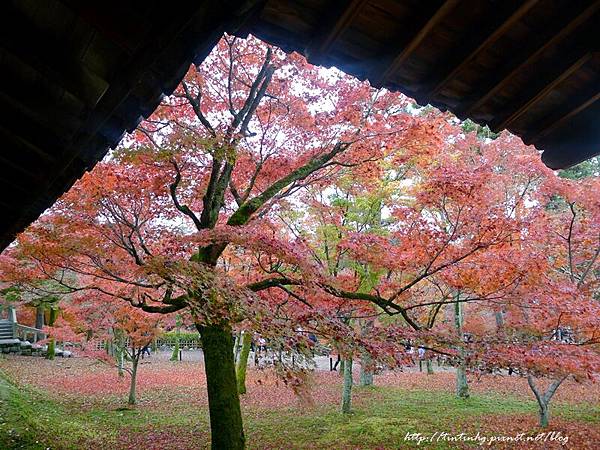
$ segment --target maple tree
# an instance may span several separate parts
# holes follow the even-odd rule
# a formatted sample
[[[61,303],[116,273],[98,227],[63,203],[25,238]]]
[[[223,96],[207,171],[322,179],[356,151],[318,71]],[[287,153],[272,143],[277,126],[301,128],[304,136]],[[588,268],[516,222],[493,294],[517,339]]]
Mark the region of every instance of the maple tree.
[[[264,336],[286,351],[310,355],[309,332],[333,344],[345,361],[344,411],[349,411],[353,359],[362,358],[365,367],[379,363],[392,367],[408,362],[407,346],[418,345],[451,358],[458,367],[458,394],[467,396],[466,369],[494,370],[512,368],[522,375],[591,378],[597,374],[598,202],[594,200],[597,178],[582,184],[561,180],[541,165],[537,154],[506,133],[493,140],[459,129],[448,115],[415,111],[406,97],[371,87],[337,72],[314,68],[298,55],[287,55],[255,40],[225,37],[201,66],[191,68],[182,84],[111,158],[97,166],[20,238],[16,251],[27,264],[13,261],[13,276],[25,283],[40,278],[53,280],[72,293],[95,291],[91,309],[118,300],[129,308],[112,312],[132,334],[150,335],[153,321],[146,314],[183,314],[200,332],[205,362],[213,448],[244,448],[244,438],[238,393],[242,391],[247,353],[241,357],[236,379],[232,330]],[[282,359],[278,370],[295,389],[300,390],[301,376]],[[544,416],[553,388],[542,396],[529,378]],[[576,339],[575,345],[552,338],[566,327]]]
[[[139,361],[145,348],[147,348],[160,331],[157,318],[148,317],[148,314],[138,310],[133,310],[125,305],[123,305],[113,313],[115,321],[114,329],[118,330],[124,334],[126,340],[122,345],[122,349],[125,353],[126,359],[131,363],[131,367],[124,368],[130,374],[130,387],[128,399],[128,403],[132,405],[136,403],[136,384]]]
[[[396,178],[399,172],[405,179],[395,191],[392,184],[384,201],[389,219],[378,218],[376,228],[356,229],[348,224],[348,194],[341,203],[338,196],[317,193],[319,209],[314,214],[320,224],[313,238],[313,257],[325,266],[333,259],[339,285],[360,292],[365,280],[357,267],[377,275],[369,280],[373,284],[356,297],[373,301],[391,315],[400,315],[405,327],[394,336],[411,344],[420,343],[431,351],[448,354],[457,366],[457,395],[467,397],[466,370],[509,370],[527,376],[540,404],[540,424],[546,427],[548,420],[547,407],[552,395],[566,376],[593,378],[598,374],[597,330],[597,267],[598,252],[597,203],[592,192],[597,188],[597,179],[581,184],[563,182],[540,164],[537,154],[507,135],[490,142],[481,141],[473,135],[461,136],[449,129],[446,152],[433,159],[413,160],[387,171]],[[558,195],[577,198],[584,205],[577,206],[570,199],[559,212],[549,212],[548,201]],[[532,376],[559,376],[544,395],[538,393]],[[570,345],[556,345],[556,332],[566,327],[579,338]],[[306,230],[316,228],[305,218],[293,213]],[[574,314],[581,318],[584,328],[572,324]],[[560,354],[561,371],[551,363]],[[371,210],[363,204],[360,212],[367,215]],[[563,291],[570,300],[556,293]],[[380,216],[381,204],[375,210]]]
[[[335,176],[341,169],[378,158],[379,149],[395,146],[403,134],[412,129],[425,134],[432,130],[425,120],[406,113],[407,99],[394,94],[375,91],[364,84],[337,72],[323,72],[296,55],[286,55],[252,39],[244,41],[226,36],[201,66],[192,68],[179,89],[139,129],[134,139],[110,161],[98,165],[93,172],[85,176],[55,207],[20,239],[20,251],[36,262],[39,272],[58,279],[73,290],[91,289],[121,299],[149,313],[168,313],[188,309],[201,335],[207,377],[214,448],[243,448],[244,440],[234,368],[232,346],[232,325],[245,318],[269,316],[256,313],[262,304],[267,312],[270,304],[256,293],[278,286],[299,281],[279,277],[276,271],[262,269],[263,255],[253,262],[250,270],[242,266],[230,271],[226,260],[236,247],[267,254],[303,268],[306,284],[316,272],[295,246],[270,234],[270,214],[283,199],[290,198],[300,190]],[[54,274],[64,270],[78,275],[77,285],[69,285]],[[332,288],[330,293],[342,297],[346,293]]]
[[[600,252],[600,204],[595,194],[600,186],[598,176],[577,182],[566,180],[555,180],[552,208],[548,208],[546,221],[541,222],[543,240],[537,244],[546,257],[545,281],[536,288],[536,296],[529,301],[536,306],[547,301],[546,309],[536,311],[535,318],[543,343],[534,349],[536,358],[543,359],[543,364],[529,368],[528,382],[538,402],[540,410],[540,426],[549,426],[549,403],[558,388],[567,377],[572,376],[577,380],[594,379],[600,371],[600,323],[599,319],[600,269],[598,263]],[[535,384],[534,375],[547,375],[554,381],[543,391]],[[533,321],[528,317],[523,317],[524,322],[528,324]]]

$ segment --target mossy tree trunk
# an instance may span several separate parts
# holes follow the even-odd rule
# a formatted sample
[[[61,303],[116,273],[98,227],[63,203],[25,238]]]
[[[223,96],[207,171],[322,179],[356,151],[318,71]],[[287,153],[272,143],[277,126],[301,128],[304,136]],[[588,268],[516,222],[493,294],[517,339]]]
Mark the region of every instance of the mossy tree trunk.
[[[466,356],[464,346],[463,321],[463,311],[462,304],[460,301],[460,293],[457,293],[454,311],[455,325],[457,336],[460,342],[459,347],[459,360],[457,368],[456,389],[457,396],[461,398],[468,398],[470,394],[468,384],[466,373]]]
[[[372,359],[371,355],[366,351],[361,354],[360,369],[360,386],[368,386],[373,385],[373,378]]]
[[[361,354],[360,367],[360,382],[359,380],[361,386],[369,386],[373,384],[373,361],[371,355],[364,349]],[[361,320],[361,335],[366,336],[374,326],[374,320]]]
[[[353,365],[353,361],[351,356],[343,361],[345,362],[343,372],[344,378],[342,398],[342,413],[347,414],[351,412],[352,393],[353,379],[352,373]]]
[[[180,348],[179,338],[177,336],[172,352],[170,359],[170,361],[177,361],[179,360],[179,356]]]
[[[55,357],[55,342],[54,338],[51,337],[48,341],[47,347],[46,358],[46,359],[53,360]]]
[[[433,366],[431,357],[430,359],[429,357],[426,361],[427,374],[430,375],[434,374]]]
[[[132,349],[131,360],[132,364],[131,371],[130,390],[129,391],[128,404],[133,406],[136,402],[136,390],[137,372],[139,361],[140,356],[142,351],[140,348],[136,349]]]
[[[112,346],[114,349],[115,356],[117,364],[118,376],[120,377],[124,377],[125,367],[125,354],[127,351],[125,347],[126,343],[126,338],[122,330],[118,329],[114,329],[113,332]]]
[[[44,304],[41,304],[36,307],[36,315],[35,328],[39,329],[43,329],[43,328],[45,324],[45,309],[46,309]]]
[[[48,342],[46,357],[47,359],[52,360],[55,358],[55,350],[56,346],[55,339],[51,336]],[[57,320],[59,311],[58,308],[53,306],[49,311],[49,315],[48,326],[52,327]]]
[[[245,448],[245,441],[235,369],[233,350],[233,340],[231,327],[224,324],[213,324],[204,326],[198,325],[203,348],[207,383],[212,441],[210,446],[214,450],[236,450]]]
[[[173,349],[170,361],[179,361],[180,347],[180,328],[182,324],[182,320],[180,315],[178,314],[176,317],[176,325],[177,329],[175,345]]]
[[[121,347],[117,352],[117,360],[118,376],[120,377],[124,377],[124,359],[125,361],[124,355],[124,351]]]
[[[339,366],[339,376],[343,378],[345,373],[345,360],[343,359],[341,359],[338,368]]]
[[[246,393],[246,374],[248,359],[250,351],[252,339],[252,334],[247,331],[243,331],[241,335],[241,349],[237,361],[236,372],[238,391],[241,395]]]
[[[240,351],[240,347],[241,343],[240,340],[243,333],[243,330],[239,332],[235,333],[234,346],[234,361],[237,365],[238,360]]]

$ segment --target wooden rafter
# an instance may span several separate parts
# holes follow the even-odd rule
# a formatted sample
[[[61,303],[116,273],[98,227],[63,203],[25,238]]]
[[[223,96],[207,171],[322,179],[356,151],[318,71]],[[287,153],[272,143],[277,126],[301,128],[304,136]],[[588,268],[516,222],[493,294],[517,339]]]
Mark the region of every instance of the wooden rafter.
[[[5,127],[6,123],[0,124],[0,134],[3,142],[11,142],[17,147],[25,150],[41,160],[45,164],[53,163],[56,155],[51,155],[41,148],[20,135],[15,134],[15,128],[11,126],[12,131]],[[29,129],[31,128],[27,125]]]
[[[595,103],[600,99],[600,89],[595,94],[590,96],[583,101],[578,103],[566,112],[557,117],[555,117],[542,125],[538,131],[534,134],[530,134],[524,137],[524,141],[531,143],[536,143],[543,137],[549,134],[564,124],[570,119],[576,115],[582,112]]]
[[[436,95],[459,73],[466,67],[485,49],[499,38],[533,8],[540,0],[528,0],[497,27],[493,32],[489,33],[481,43],[473,42],[474,49],[466,53],[465,57],[461,58],[454,66],[433,88],[429,94],[430,98]]]
[[[0,175],[0,180],[5,186],[7,191],[12,193],[13,195],[17,194],[20,199],[26,198],[32,194],[31,187],[33,183],[29,181],[21,174],[15,171],[13,168],[6,166],[4,162],[2,164],[5,169]]]
[[[48,104],[40,107],[36,107],[35,100],[28,97],[27,93],[15,92],[8,93],[6,89],[0,89],[0,104],[4,109],[5,113],[12,114],[18,114],[26,118],[27,122],[30,126],[34,125],[38,125],[42,126],[44,130],[51,130],[64,136],[68,136],[74,134],[82,122],[80,117],[74,116],[69,112],[64,110],[53,114],[52,105]],[[42,99],[47,101],[49,99]]]
[[[445,0],[435,12],[423,25],[404,47],[403,49],[384,70],[382,74],[378,77],[379,84],[383,83],[394,73],[398,71],[401,67],[410,57],[429,34],[442,19],[460,3],[460,0]]]
[[[190,8],[151,0],[142,11],[126,2],[87,3],[76,0],[51,0],[44,2],[5,2],[0,17],[5,33],[0,39],[0,65],[3,75],[0,104],[4,113],[0,133],[5,149],[0,158],[1,206],[5,214],[0,217],[0,249],[5,248],[17,233],[30,223],[117,143],[124,130],[130,130],[157,107],[162,96],[173,92],[192,62],[201,64],[224,31],[243,37],[251,34],[287,51],[305,52],[315,64],[335,64],[350,75],[371,80],[373,84],[414,97],[421,105],[430,101],[437,107],[477,121],[486,118],[494,130],[508,126],[526,140],[532,138],[544,153],[543,160],[551,168],[565,168],[597,153],[599,139],[593,118],[600,108],[597,67],[586,59],[599,50],[595,27],[599,22],[600,0],[553,1],[515,0],[476,1],[442,0],[228,0],[221,2],[198,0]],[[498,44],[518,33],[518,48]],[[479,80],[467,93],[459,79]]]
[[[100,33],[128,54],[133,54],[151,30],[151,24],[145,21],[149,11],[144,11],[144,15],[139,13],[131,2],[113,1],[106,1],[107,5],[100,7],[96,4],[92,2],[83,2],[76,0],[60,0],[63,4],[76,13],[82,19],[91,25]],[[137,17],[135,21],[127,20],[133,16]]]
[[[542,44],[532,53],[527,53],[510,63],[505,65],[504,70],[499,70],[497,76],[487,83],[485,88],[479,90],[480,94],[477,99],[462,107],[459,115],[469,117],[483,105],[506,86],[513,78],[518,73],[537,59],[549,49],[555,46],[571,34],[597,12],[600,6],[600,1],[596,1],[570,21],[550,39]]]
[[[519,102],[517,106],[511,106],[509,114],[493,123],[491,127],[494,131],[499,131],[505,129],[513,122],[524,114],[534,105],[546,96],[550,92],[590,60],[592,56],[592,52],[587,52],[565,68],[560,68],[557,74],[553,74],[548,81],[543,84],[541,88],[536,91],[529,97]]]
[[[44,176],[38,171],[32,171],[29,165],[21,164],[12,160],[11,158],[6,156],[7,155],[0,154],[0,164],[5,167],[10,168],[9,172],[15,176],[19,178],[25,185],[30,185],[31,182],[38,183],[42,182]],[[23,179],[21,180],[21,176]]]
[[[45,59],[39,54],[31,53],[26,46],[20,45],[16,48],[8,49],[5,42],[0,45],[0,55],[4,55],[5,58],[10,58],[22,65],[38,73],[50,82],[54,83],[69,93],[88,108],[93,108],[108,88],[109,83],[84,65],[77,66],[73,63],[69,64],[56,58],[52,62],[48,55]]]
[[[13,218],[6,214],[6,211],[10,211],[12,214],[15,210],[15,205],[12,205],[0,199],[0,208],[2,208],[3,212],[2,219],[0,219],[2,222],[0,223],[8,223]]]
[[[352,0],[337,13],[333,19],[323,24],[320,31],[317,31],[316,36],[306,49],[306,53],[310,59],[314,58],[318,58],[329,50],[333,44],[351,24],[358,15],[369,0]]]

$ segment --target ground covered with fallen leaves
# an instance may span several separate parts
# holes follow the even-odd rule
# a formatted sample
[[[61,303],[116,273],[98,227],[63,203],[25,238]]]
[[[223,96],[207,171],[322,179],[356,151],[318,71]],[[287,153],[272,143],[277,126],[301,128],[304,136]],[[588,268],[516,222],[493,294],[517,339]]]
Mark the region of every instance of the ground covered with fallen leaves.
[[[375,377],[375,387],[354,388],[352,415],[339,414],[341,379],[336,372],[318,371],[312,377],[309,397],[300,398],[271,372],[251,369],[248,373],[248,392],[242,399],[248,447],[256,449],[317,449],[478,448],[547,448],[598,449],[600,444],[600,386],[567,381],[559,390],[552,402],[550,434],[540,435],[534,398],[525,380],[519,377],[497,376],[470,377],[472,397],[466,401],[453,396],[455,376],[451,371],[440,371],[432,375],[411,371],[385,373]],[[138,380],[138,405],[128,409],[125,404],[129,379],[118,377],[116,370],[101,362],[85,358],[60,359],[49,361],[40,358],[6,357],[0,360],[0,448],[57,449],[198,449],[209,447],[210,439],[205,378],[200,362],[173,362],[149,358],[141,364]],[[497,442],[521,434],[521,442]]]

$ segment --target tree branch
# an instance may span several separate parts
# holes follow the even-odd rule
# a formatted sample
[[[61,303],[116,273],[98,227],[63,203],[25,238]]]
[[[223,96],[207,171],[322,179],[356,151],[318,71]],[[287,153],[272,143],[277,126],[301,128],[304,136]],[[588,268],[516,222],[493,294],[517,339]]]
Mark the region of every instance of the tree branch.
[[[279,191],[295,181],[304,179],[321,168],[326,163],[349,147],[351,143],[338,142],[331,151],[312,159],[304,165],[298,168],[274,183],[257,196],[246,202],[229,218],[227,224],[232,226],[243,225],[248,222],[251,217],[259,208],[276,195]]]
[[[175,167],[176,174],[174,182],[169,185],[170,192],[173,203],[177,210],[181,212],[185,215],[192,219],[197,229],[200,230],[202,229],[202,225],[200,221],[193,211],[186,205],[180,204],[178,200],[176,191],[181,181],[181,173],[178,165],[175,160],[171,160],[171,164]]]
[[[210,134],[213,138],[216,137],[216,133],[214,129],[206,117],[201,110],[200,104],[202,93],[200,87],[196,97],[193,96],[187,85],[185,81],[182,81],[182,86],[185,93],[183,97],[187,99],[189,103],[192,107],[197,117],[205,128]]]

